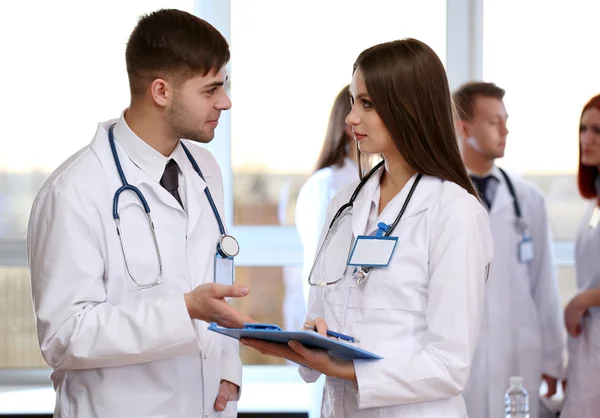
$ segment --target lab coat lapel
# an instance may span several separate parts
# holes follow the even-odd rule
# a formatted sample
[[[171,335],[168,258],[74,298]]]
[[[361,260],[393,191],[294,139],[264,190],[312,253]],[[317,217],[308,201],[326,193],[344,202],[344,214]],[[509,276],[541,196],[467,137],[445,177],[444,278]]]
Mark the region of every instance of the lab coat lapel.
[[[402,224],[402,220],[406,219],[430,207],[432,201],[431,196],[440,188],[442,181],[436,177],[426,176],[422,176],[416,187],[403,215],[398,225]],[[387,205],[381,215],[380,221],[390,225],[395,221],[405,202],[412,187],[416,181],[417,175],[414,175],[407,183],[397,196]],[[397,226],[396,231],[392,235],[397,235]]]
[[[194,157],[206,180],[206,182],[202,179],[194,169],[191,163],[180,144],[173,156],[181,168],[185,179],[186,206],[186,210],[188,217],[188,236],[192,232],[194,228],[198,223],[203,213],[203,207],[209,207],[208,199],[205,192],[207,186],[207,182],[212,176],[211,172],[200,158]],[[189,151],[193,153],[193,149],[196,145],[186,142],[185,144]],[[218,199],[213,194],[213,199]]]
[[[152,212],[151,201],[158,200],[166,205],[178,210],[183,210],[173,196],[158,183],[138,167],[134,164],[117,142],[115,144],[119,160],[125,176],[128,183],[141,191],[148,203]],[[110,146],[108,135],[108,128],[117,121],[115,119],[104,124],[100,124],[93,140],[90,146],[94,150],[100,161],[115,192],[118,188],[122,186],[122,182],[119,176]],[[132,194],[132,192],[124,192],[123,196]],[[137,197],[132,197],[137,201]]]
[[[371,176],[357,196],[352,209],[352,229],[354,237],[355,238],[366,233],[366,228],[370,211],[372,199],[379,185],[381,175],[383,168],[381,168]]]
[[[500,183],[498,185],[493,201],[492,200],[490,215],[495,215],[505,210],[507,206],[513,206],[513,200],[505,180],[501,173],[496,166],[493,171],[493,175],[498,179]]]

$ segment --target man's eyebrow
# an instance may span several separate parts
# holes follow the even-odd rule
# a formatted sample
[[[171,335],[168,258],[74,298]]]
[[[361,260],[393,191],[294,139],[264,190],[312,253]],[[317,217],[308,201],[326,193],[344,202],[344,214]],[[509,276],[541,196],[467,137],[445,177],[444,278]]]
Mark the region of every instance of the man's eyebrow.
[[[210,88],[214,87],[223,86],[228,79],[229,77],[227,76],[225,80],[226,81],[215,81],[208,84],[204,86],[202,87],[204,88]]]

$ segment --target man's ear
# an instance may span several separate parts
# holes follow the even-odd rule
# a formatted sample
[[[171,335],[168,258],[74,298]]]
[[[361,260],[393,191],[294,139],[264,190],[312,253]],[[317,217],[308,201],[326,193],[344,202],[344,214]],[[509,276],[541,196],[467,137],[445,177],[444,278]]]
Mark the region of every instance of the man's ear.
[[[463,140],[469,137],[470,135],[469,129],[468,122],[462,119],[458,119],[457,121],[456,119],[455,125],[456,133],[459,138]]]
[[[150,86],[150,93],[152,98],[156,105],[161,107],[165,107],[172,100],[173,92],[173,86],[169,82],[164,79],[160,78],[155,78],[152,82]]]

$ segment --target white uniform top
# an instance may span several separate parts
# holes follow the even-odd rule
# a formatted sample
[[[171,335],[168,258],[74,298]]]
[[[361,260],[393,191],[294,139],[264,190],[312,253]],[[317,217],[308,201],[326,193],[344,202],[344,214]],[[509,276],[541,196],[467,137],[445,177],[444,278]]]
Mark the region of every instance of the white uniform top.
[[[560,378],[564,376],[563,356],[565,345],[564,329],[552,250],[552,240],[544,198],[536,188],[516,176],[510,175],[534,249],[533,259],[528,265],[519,261],[519,245],[524,236],[514,228],[516,215],[509,189],[499,169],[495,166],[491,172],[497,182],[490,212],[490,223],[494,241],[494,256],[487,285],[483,323],[469,383],[464,393],[465,399],[470,417],[504,418],[504,395],[509,386],[510,376],[522,376],[530,398],[530,418],[538,418],[539,390],[542,373]]]
[[[313,264],[320,234],[325,222],[327,207],[335,195],[345,186],[358,180],[358,167],[351,159],[346,158],[342,167],[326,167],[315,172],[304,184],[301,189],[296,203],[295,218],[296,227],[302,244],[304,257],[302,278],[305,299],[307,302],[309,293],[308,276]]]
[[[53,369],[52,379],[57,395],[55,417],[236,417],[236,402],[230,402],[224,413],[214,412],[214,404],[222,378],[241,386],[241,366],[237,342],[208,331],[206,322],[190,320],[182,295],[201,284],[213,281],[214,257],[219,231],[215,218],[204,192],[206,183],[196,174],[179,144],[170,157],[175,159],[181,170],[186,212],[157,181],[163,175],[159,165],[168,160],[143,149],[148,146],[133,134],[122,118],[100,124],[92,142],[61,165],[43,185],[34,203],[28,230],[28,252],[35,312],[42,355]],[[127,273],[112,214],[113,195],[121,184],[109,146],[107,130],[116,121],[114,132],[120,160],[128,182],[141,190],[150,206],[163,263],[163,284],[141,291]],[[145,282],[153,282],[158,270],[158,263],[150,231],[140,202],[132,192],[124,192],[120,199],[121,224],[129,264],[135,277]],[[223,215],[223,195],[221,174],[217,163],[208,151],[184,140],[202,170],[219,210]]]
[[[331,329],[357,338],[359,347],[383,356],[383,361],[354,361],[358,384],[327,377],[325,386],[322,409],[322,417],[368,418],[395,417],[416,418],[467,417],[461,393],[467,381],[480,326],[487,266],[492,257],[492,240],[486,211],[476,198],[455,184],[432,177],[423,176],[403,216],[391,236],[398,236],[398,242],[389,267],[372,269],[369,279],[357,287],[350,273],[339,285],[311,289],[308,310],[308,320],[323,316]],[[414,181],[414,176],[378,217],[380,170],[367,182],[355,201],[352,223],[354,237],[368,233],[379,221],[391,224],[399,212]],[[332,201],[327,214],[327,226],[339,207],[348,201],[357,184],[355,183],[344,188]],[[315,381],[320,373],[300,367],[300,373],[306,381]],[[323,242],[326,226],[320,236]],[[337,247],[330,250],[348,251]]]
[[[583,318],[582,333],[579,337],[569,337],[568,345],[569,351],[568,383],[565,403],[562,411],[561,418],[597,418],[600,414],[600,307],[589,308],[589,315]],[[591,202],[578,228],[575,246],[575,259],[578,291],[583,291],[600,287],[600,227],[590,227],[589,221],[596,203]]]

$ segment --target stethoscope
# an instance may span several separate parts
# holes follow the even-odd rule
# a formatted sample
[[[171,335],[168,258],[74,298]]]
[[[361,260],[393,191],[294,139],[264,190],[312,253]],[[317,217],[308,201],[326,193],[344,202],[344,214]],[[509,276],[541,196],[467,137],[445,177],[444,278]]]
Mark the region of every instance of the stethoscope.
[[[503,177],[505,181],[513,202],[513,206],[516,220],[514,225],[516,230],[518,234],[525,236],[527,232],[528,227],[522,216],[522,212],[520,206],[514,187],[508,175],[502,168],[498,167],[499,170]]]
[[[115,124],[108,129],[109,142],[114,161],[122,183],[122,185],[115,193],[113,200],[113,217],[115,221],[120,244],[125,262],[126,269],[131,279],[137,284],[140,289],[148,289],[160,284],[162,280],[163,268],[162,259],[150,210],[148,203],[141,191],[136,187],[128,183],[124,173],[117,153],[113,131]],[[120,218],[118,210],[118,203],[120,194],[128,190],[136,194],[142,205],[147,217],[148,223],[151,230],[154,244],[159,265],[159,271],[157,276],[154,281],[147,283],[143,283],[135,279],[128,264],[125,248],[122,237],[120,225]],[[236,239],[232,236],[226,233],[225,228],[207,184],[204,190],[212,210],[218,224],[221,236],[217,245],[217,253],[225,258],[231,258],[236,256],[239,252],[239,245]],[[190,152],[181,141],[180,143],[186,155],[196,172],[205,183],[206,181],[197,163]]]
[[[308,280],[309,286],[318,286],[322,287],[339,283],[346,277],[347,267],[338,279],[332,282],[326,282],[322,280],[313,284],[312,277],[317,265],[321,262],[324,250],[331,237],[332,228],[345,210],[353,207],[354,202],[360,191],[374,173],[378,171],[385,163],[385,160],[380,162],[363,177],[357,186],[348,202],[339,208],[329,225],[327,233],[325,238],[317,253],[315,260],[309,274]],[[387,237],[391,234],[401,219],[407,207],[418,184],[423,175],[419,173],[414,182],[400,211],[391,225],[386,230],[382,236]],[[369,277],[372,267],[362,266],[354,268],[353,275],[358,286]]]

